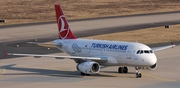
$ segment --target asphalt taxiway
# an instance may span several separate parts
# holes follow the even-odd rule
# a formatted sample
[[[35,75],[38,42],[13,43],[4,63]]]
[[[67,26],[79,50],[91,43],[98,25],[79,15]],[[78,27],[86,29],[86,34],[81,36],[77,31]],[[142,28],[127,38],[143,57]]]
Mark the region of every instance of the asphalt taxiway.
[[[180,59],[180,46],[177,45],[176,47],[162,51],[156,52],[158,59],[158,66],[156,70],[152,71],[146,70],[142,70],[143,78],[135,78],[135,69],[130,66],[128,74],[120,74],[116,71],[118,67],[113,67],[103,68],[99,74],[95,75],[88,76],[82,77],[78,71],[76,71],[76,63],[72,60],[67,59],[61,60],[56,59],[52,58],[44,58],[22,57],[16,57],[12,56],[5,58],[3,54],[0,54],[0,87],[11,88],[16,88],[23,87],[30,88],[34,87],[43,88],[62,87],[71,88],[69,87],[78,88],[84,88],[82,87],[91,88],[115,88],[119,87],[134,88],[153,88],[151,87],[159,88],[168,87],[175,88],[179,88],[180,84],[180,78],[179,74],[180,70]],[[135,16],[122,17],[99,19],[87,20],[73,21],[69,23],[71,27],[73,32],[75,32],[76,36],[80,37],[100,34],[121,31],[137,30],[137,29],[150,27],[161,26],[172,24],[179,24],[180,22],[179,13],[166,13],[164,14],[158,14]],[[59,51],[58,49],[54,48],[46,49],[48,48],[27,44],[26,42],[30,41],[34,41],[38,38],[38,42],[43,42],[52,40],[57,38],[57,26],[54,22],[49,24],[30,25],[11,27],[0,27],[0,52],[6,51],[10,52],[23,53],[48,54],[67,55]],[[156,45],[150,45],[153,46],[161,46],[164,44],[158,44]]]

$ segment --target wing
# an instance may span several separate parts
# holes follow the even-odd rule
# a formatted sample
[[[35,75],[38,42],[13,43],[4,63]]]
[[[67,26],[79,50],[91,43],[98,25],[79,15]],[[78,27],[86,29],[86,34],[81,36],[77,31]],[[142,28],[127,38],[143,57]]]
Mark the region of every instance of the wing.
[[[155,53],[155,51],[163,50],[169,48],[173,48],[175,46],[172,42],[171,45],[159,47],[152,48],[152,49]]]
[[[45,57],[49,57],[59,59],[68,59],[81,60],[81,61],[84,60],[82,61],[90,60],[97,61],[101,61],[105,62],[108,60],[106,58],[94,57],[86,57],[72,56],[65,56],[51,55],[46,55],[32,54],[22,54],[12,53],[8,53],[4,52],[4,56],[6,57],[7,55],[20,56],[25,56],[37,58]]]

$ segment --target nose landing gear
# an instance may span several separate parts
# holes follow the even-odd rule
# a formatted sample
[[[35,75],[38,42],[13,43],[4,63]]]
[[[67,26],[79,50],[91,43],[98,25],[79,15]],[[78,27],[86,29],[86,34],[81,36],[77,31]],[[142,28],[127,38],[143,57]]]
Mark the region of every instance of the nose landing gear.
[[[136,76],[135,74],[136,78],[141,78],[142,76],[141,72],[140,71],[140,67],[135,67],[136,71]],[[119,67],[118,70],[119,73],[128,73],[128,68],[126,67]]]
[[[140,68],[139,67],[135,67],[136,71],[136,78],[141,78],[142,76],[142,75],[139,70]]]

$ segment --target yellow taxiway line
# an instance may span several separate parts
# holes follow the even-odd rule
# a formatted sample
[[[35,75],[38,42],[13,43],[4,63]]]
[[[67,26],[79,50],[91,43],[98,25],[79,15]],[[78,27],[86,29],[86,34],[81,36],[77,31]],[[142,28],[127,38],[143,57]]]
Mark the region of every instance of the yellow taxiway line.
[[[172,82],[176,82],[176,80],[173,80],[164,78],[158,77],[144,73],[142,73],[143,75],[148,77],[153,78],[159,80]]]
[[[0,67],[3,71],[0,75],[1,76],[6,73],[6,69],[5,69],[2,67]]]

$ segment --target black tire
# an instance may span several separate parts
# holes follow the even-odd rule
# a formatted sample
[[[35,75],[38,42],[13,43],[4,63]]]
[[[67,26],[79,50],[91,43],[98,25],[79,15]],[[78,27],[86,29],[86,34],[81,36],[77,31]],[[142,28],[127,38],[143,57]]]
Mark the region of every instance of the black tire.
[[[86,74],[82,72],[81,71],[81,76],[86,76]]]
[[[123,68],[123,73],[128,73],[128,68],[126,67]]]
[[[118,70],[119,73],[122,73],[123,71],[122,67],[119,67]]]
[[[136,74],[136,78],[139,78],[139,74],[137,72]]]
[[[141,78],[142,76],[142,74],[140,73],[136,73],[136,78]]]
[[[86,74],[86,76],[90,76],[90,74]]]
[[[140,73],[138,75],[140,79],[142,76],[142,74]]]

